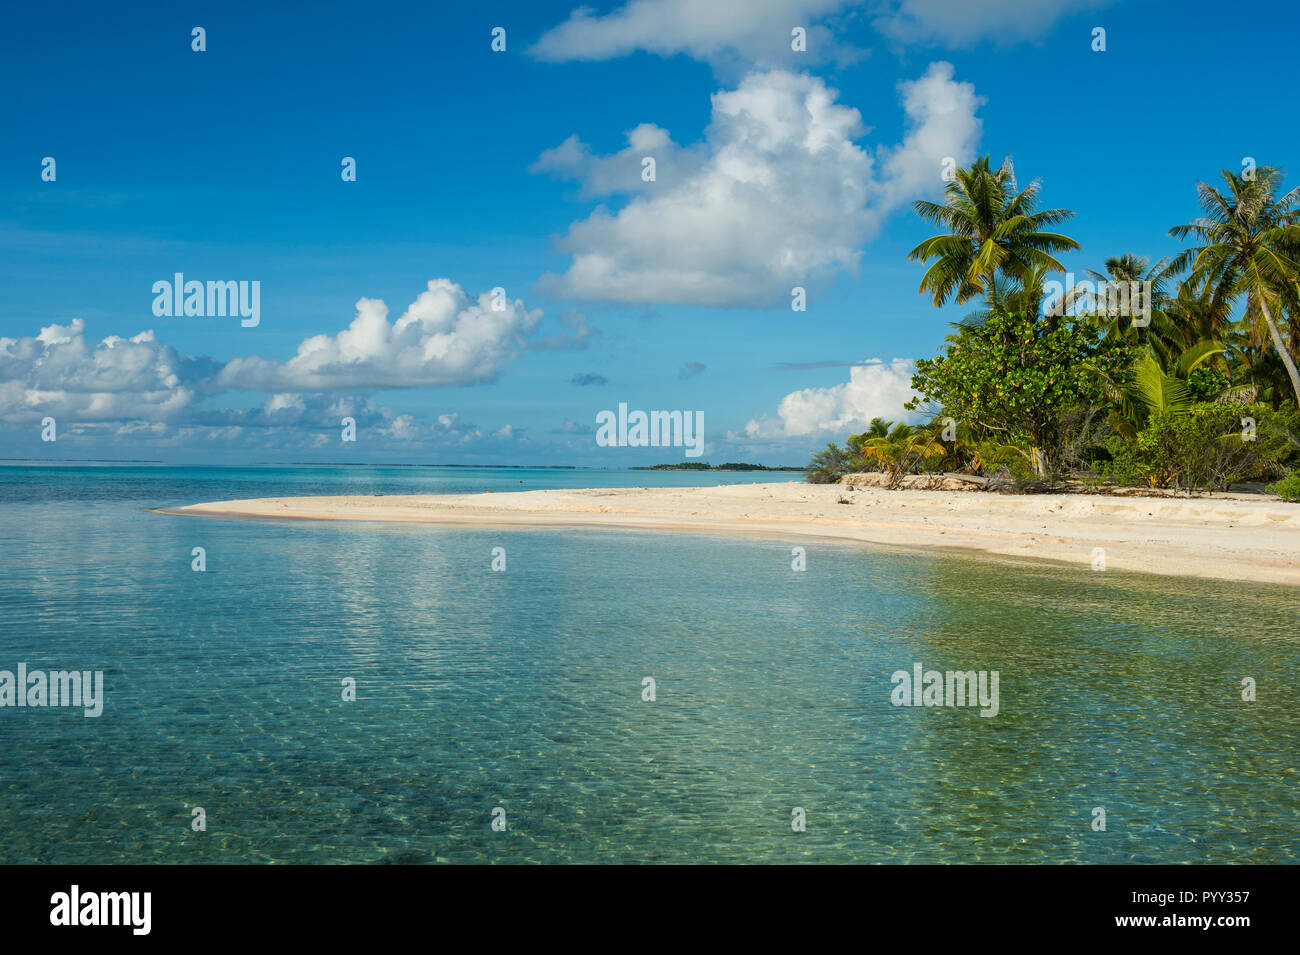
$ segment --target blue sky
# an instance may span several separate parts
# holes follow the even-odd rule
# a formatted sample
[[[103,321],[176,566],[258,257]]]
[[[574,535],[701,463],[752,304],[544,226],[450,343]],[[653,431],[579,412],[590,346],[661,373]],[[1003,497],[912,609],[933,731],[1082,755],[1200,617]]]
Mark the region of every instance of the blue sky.
[[[1274,51],[1300,20],[1290,3],[1259,3],[1237,18],[1206,2],[1032,0],[847,2],[839,0],[762,0],[730,4],[638,0],[598,4],[586,15],[560,3],[342,4],[135,4],[126,12],[89,4],[24,5],[9,12],[0,44],[0,432],[6,457],[140,459],[231,464],[318,460],[621,466],[682,459],[682,450],[597,447],[595,415],[617,407],[703,411],[708,459],[800,464],[829,440],[841,440],[874,414],[900,417],[909,359],[932,355],[963,306],[936,309],[916,291],[924,269],[905,253],[932,232],[909,211],[912,199],[941,196],[940,157],[1013,156],[1020,179],[1042,178],[1044,203],[1076,210],[1066,229],[1083,247],[1063,261],[1078,274],[1123,251],[1159,258],[1179,248],[1165,230],[1196,215],[1194,184],[1244,160],[1293,168],[1299,134],[1288,116],[1291,63]],[[188,279],[260,282],[260,322],[154,315],[152,285],[179,272]],[[792,285],[808,288],[807,312],[790,310]],[[501,287],[509,307],[496,314],[482,297]],[[342,416],[357,419],[357,441],[340,441]],[[789,50],[793,26],[807,29],[807,51]],[[642,156],[657,159],[656,181],[640,181]],[[44,417],[56,418],[58,442],[40,441]],[[356,158],[357,181],[341,180],[342,157]],[[206,29],[206,51],[191,50],[193,27]],[[493,27],[506,29],[506,51],[491,50]],[[1106,29],[1106,51],[1092,50],[1094,27]],[[41,181],[43,158],[55,159],[55,181]]]

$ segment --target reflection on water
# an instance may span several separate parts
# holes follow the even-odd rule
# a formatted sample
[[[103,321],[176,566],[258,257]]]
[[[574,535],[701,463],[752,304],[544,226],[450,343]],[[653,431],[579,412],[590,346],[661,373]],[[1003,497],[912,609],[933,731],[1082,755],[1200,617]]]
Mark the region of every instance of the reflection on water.
[[[0,496],[0,666],[104,669],[107,703],[98,720],[70,710],[0,710],[0,862],[508,862],[537,861],[1300,862],[1300,716],[1294,591],[824,543],[593,530],[567,532],[204,520],[143,513],[142,506],[224,496],[171,477],[146,486],[82,473],[74,488]],[[1000,671],[1000,714],[984,720],[975,709],[892,707],[890,674],[919,662],[927,668]],[[808,571],[791,571],[790,546],[808,548]],[[191,547],[207,548],[207,573],[190,571]],[[206,809],[208,832],[190,831],[191,808]],[[1241,702],[1241,678],[1257,680],[1258,701]],[[507,571],[490,572],[494,546],[507,548]],[[791,832],[792,808],[807,809],[807,832]],[[358,701],[341,702],[341,680],[357,679]],[[1093,807],[1106,808],[1107,832],[1090,830]],[[491,831],[494,806],[506,808],[508,830]],[[642,702],[643,677],[655,677],[657,700]]]

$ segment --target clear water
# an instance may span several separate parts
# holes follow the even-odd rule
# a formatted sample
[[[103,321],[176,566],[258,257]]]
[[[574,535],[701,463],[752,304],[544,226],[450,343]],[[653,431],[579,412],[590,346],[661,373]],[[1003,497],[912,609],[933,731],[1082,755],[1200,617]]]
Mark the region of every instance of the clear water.
[[[1039,566],[1008,560],[820,542],[590,529],[567,532],[201,519],[152,514],[144,507],[273,494],[459,492],[562,486],[681,484],[783,479],[783,475],[396,469],[0,468],[0,667],[103,669],[107,703],[98,719],[70,710],[0,708],[0,863],[411,862],[1300,862],[1300,659],[1294,590]],[[999,670],[1000,710],[892,707],[890,674],[920,661],[926,668]],[[807,547],[807,572],[791,571],[790,547]],[[207,548],[207,573],[190,570],[192,546]],[[490,571],[491,548],[506,547],[507,571]],[[1241,678],[1257,680],[1258,701],[1241,701]],[[190,830],[192,808],[207,810],[207,832]],[[357,680],[358,701],[342,702],[341,679]],[[1107,831],[1091,831],[1093,807],[1106,808]],[[791,831],[792,808],[806,809],[807,831]],[[657,700],[641,700],[643,677],[657,680]],[[506,831],[490,827],[496,806],[506,809]]]

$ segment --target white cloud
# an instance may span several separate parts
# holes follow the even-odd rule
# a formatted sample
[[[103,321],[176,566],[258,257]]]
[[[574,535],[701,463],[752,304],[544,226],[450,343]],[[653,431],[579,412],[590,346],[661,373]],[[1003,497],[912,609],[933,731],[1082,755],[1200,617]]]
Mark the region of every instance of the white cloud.
[[[565,331],[536,342],[530,338],[542,322],[541,309],[528,310],[520,300],[506,301],[502,310],[493,309],[491,292],[471,300],[460,286],[446,279],[433,280],[395,323],[387,321],[388,308],[381,300],[361,298],[352,324],[336,335],[317,335],[304,340],[290,360],[279,362],[256,356],[235,358],[223,367],[213,359],[185,357],[158,341],[152,329],[131,337],[109,336],[96,345],[86,340],[84,319],[45,327],[36,337],[0,338],[0,420],[28,420],[46,415],[86,422],[142,419],[156,421],[250,414],[199,409],[202,400],[223,391],[263,391],[272,393],[259,412],[266,422],[298,420],[312,411],[300,393],[469,384],[492,379],[524,348],[581,347],[595,331],[578,312],[559,317]]]
[[[381,433],[395,440],[402,441],[412,441],[420,436],[421,428],[412,416],[408,414],[401,414],[394,417],[386,428],[381,429]]]
[[[128,339],[111,335],[96,345],[86,341],[84,320],[76,319],[66,326],[49,325],[34,337],[0,338],[0,420],[32,420],[48,415],[56,418],[92,422],[145,418],[170,419],[191,407],[205,391],[201,378],[216,365],[184,358],[158,341],[150,330]]]
[[[388,308],[382,300],[363,298],[356,303],[356,316],[348,328],[333,336],[317,335],[302,341],[295,356],[283,363],[255,356],[233,359],[222,371],[218,381],[222,387],[252,390],[318,391],[345,388],[384,388],[459,385],[492,379],[526,342],[524,338],[540,324],[542,311],[526,309],[521,300],[506,301],[504,310],[494,310],[491,293],[485,292],[472,301],[460,286],[447,279],[430,280],[427,287],[395,323],[388,322]]]
[[[680,181],[694,174],[701,163],[700,151],[680,147],[673,142],[668,131],[649,123],[644,123],[626,132],[627,148],[605,157],[593,155],[589,146],[573,135],[556,147],[545,151],[530,167],[531,173],[548,172],[559,178],[566,178],[580,182],[582,199],[650,191],[655,189],[660,176],[668,181]],[[655,160],[655,182],[643,180],[643,160],[646,156]]]
[[[903,406],[915,395],[911,387],[913,363],[906,359],[895,359],[887,363],[876,359],[851,368],[849,381],[826,388],[809,388],[787,394],[778,404],[777,419],[762,417],[751,420],[740,433],[728,434],[730,439],[769,439],[806,436],[824,433],[847,433],[866,426],[874,416],[896,421],[916,419],[916,413],[906,411]]]
[[[748,76],[737,89],[714,94],[712,118],[703,141],[679,178],[662,175],[614,214],[599,206],[588,219],[575,223],[560,244],[574,259],[564,275],[544,275],[539,287],[567,298],[632,303],[727,305],[788,303],[791,287],[813,285],[843,271],[856,272],[862,243],[873,234],[885,216],[929,185],[937,188],[943,158],[951,156],[960,164],[972,157],[981,125],[974,112],[982,101],[970,84],[954,82],[952,65],[939,62],[917,81],[899,84],[909,128],[902,143],[870,153],[854,142],[864,132],[859,111],[836,102],[837,93],[815,77],[775,71]],[[616,180],[603,158],[593,157],[582,143],[550,151],[544,168],[579,176],[590,190],[608,190]],[[640,167],[628,148],[618,155]],[[672,145],[669,156],[685,152]]]
[[[665,57],[682,54],[737,76],[752,69],[798,69],[824,62],[850,63],[862,58],[866,52],[837,38],[847,24],[864,13],[882,36],[903,43],[965,48],[985,40],[1008,44],[1039,38],[1067,15],[1104,7],[1113,0],[984,0],[962,3],[955,0],[883,0],[869,5],[846,0],[747,0],[743,5],[699,0],[632,0],[602,16],[586,6],[576,9],[567,20],[546,31],[529,52],[538,59],[555,62],[605,60],[643,51]],[[806,53],[791,50],[791,30],[802,26],[807,33]]]
[[[530,52],[545,61],[603,60],[643,51],[666,57],[681,54],[722,67],[766,67],[825,61],[852,62],[862,53],[836,40],[831,31],[818,22],[850,4],[850,0],[747,0],[743,5],[695,0],[633,0],[603,17],[585,6],[574,11],[568,20],[544,33]],[[805,53],[791,50],[793,28],[804,27],[807,36]]]
[[[898,84],[902,102],[910,126],[901,144],[880,153],[882,172],[879,178],[881,192],[880,205],[887,210],[896,208],[917,196],[937,188],[938,171],[944,158],[952,158],[960,165],[972,158],[981,132],[981,121],[974,115],[984,99],[975,94],[973,84],[954,82],[952,64],[941,61],[931,65],[923,77]]]
[[[951,0],[899,0],[887,13],[876,18],[872,25],[883,34],[906,44],[927,42],[952,47],[966,47],[987,39],[1008,43],[1038,38],[1064,16],[1103,6],[1109,0],[983,0],[979,3],[958,3]],[[1078,42],[1090,43],[1091,35],[1084,35]]]
[[[558,332],[543,336],[541,310],[529,310],[518,299],[495,311],[491,292],[472,300],[457,284],[441,279],[432,281],[400,318],[390,324],[383,301],[361,299],[353,322],[338,334],[307,337],[286,362],[254,356],[235,358],[224,366],[216,360],[181,355],[146,330],[130,338],[110,335],[97,344],[86,339],[84,320],[46,326],[34,337],[0,338],[0,427],[29,436],[37,432],[29,425],[47,415],[56,418],[60,440],[103,441],[128,440],[138,447],[168,448],[223,445],[233,450],[273,447],[281,451],[328,448],[338,443],[342,417],[353,417],[367,448],[458,452],[505,451],[524,440],[524,429],[509,425],[489,431],[461,422],[455,412],[442,412],[425,420],[405,409],[379,405],[365,391],[465,384],[492,379],[524,349],[582,348],[595,331],[577,311],[557,317]],[[267,393],[258,405],[218,406],[212,398],[241,391]]]

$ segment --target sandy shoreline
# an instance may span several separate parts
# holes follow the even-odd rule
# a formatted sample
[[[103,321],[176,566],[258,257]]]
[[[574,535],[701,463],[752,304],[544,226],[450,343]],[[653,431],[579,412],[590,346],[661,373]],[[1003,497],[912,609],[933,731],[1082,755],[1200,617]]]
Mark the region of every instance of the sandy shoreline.
[[[953,548],[1092,566],[1094,548],[1104,548],[1107,568],[1171,575],[1300,585],[1300,506],[1270,499],[1108,497],[1075,495],[1002,495],[966,492],[860,489],[790,482],[693,488],[547,490],[462,495],[332,496],[225,501],[161,509],[163,513],[192,516],[508,526],[603,527],[711,532],[748,532],[798,542],[800,537],[832,538],[889,545]]]

